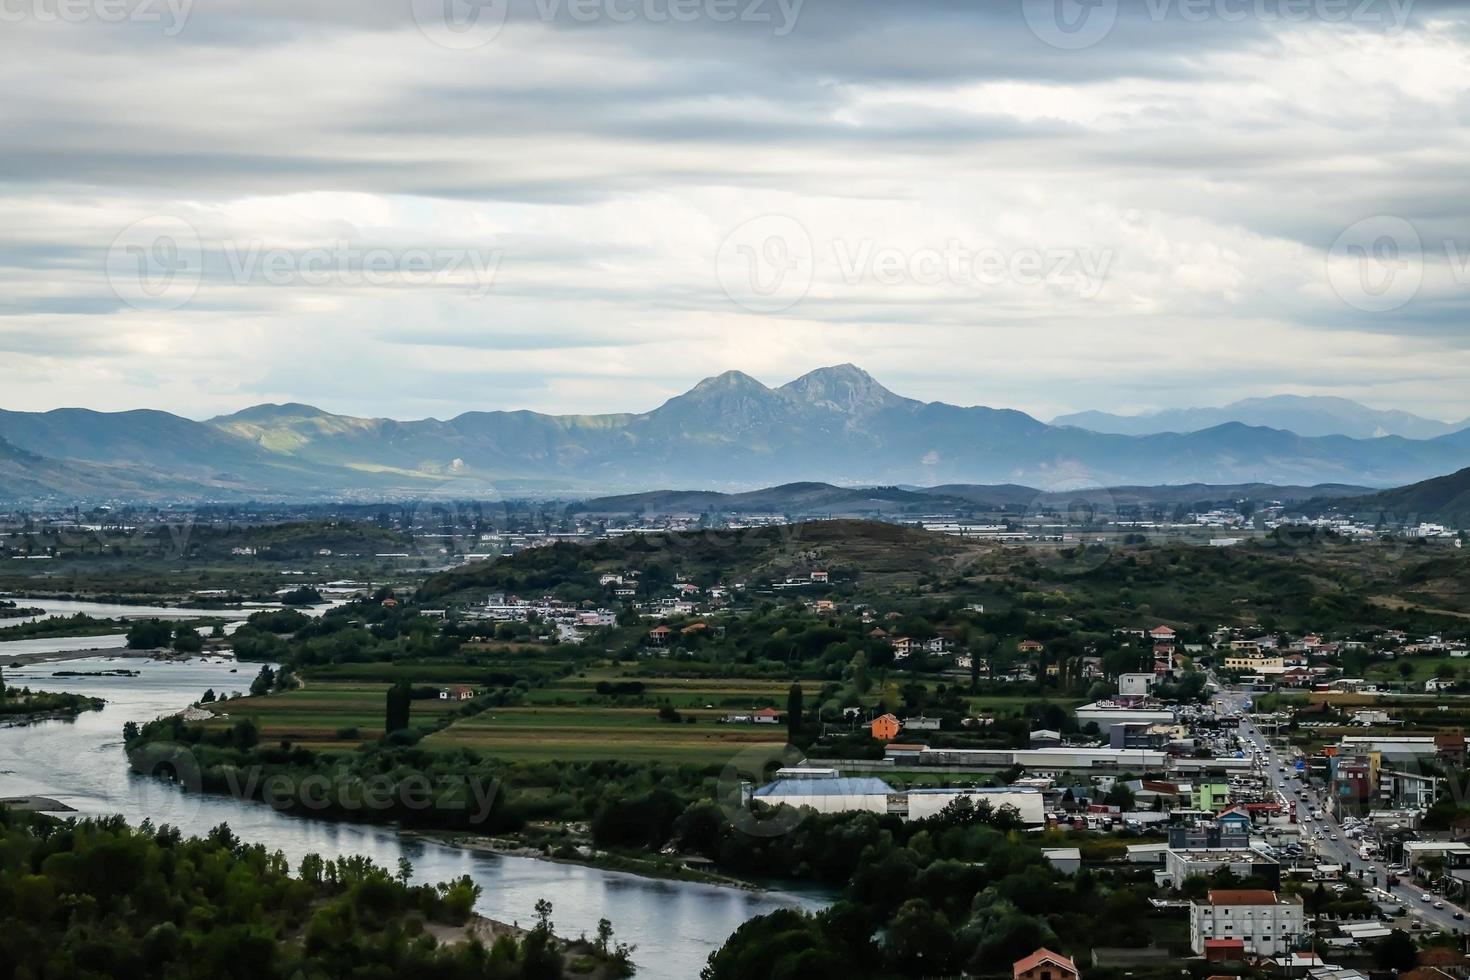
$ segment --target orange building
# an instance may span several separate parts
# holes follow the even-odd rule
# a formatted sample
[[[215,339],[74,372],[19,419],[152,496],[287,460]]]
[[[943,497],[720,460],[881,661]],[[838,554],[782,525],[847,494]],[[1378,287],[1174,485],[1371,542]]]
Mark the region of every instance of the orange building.
[[[1013,965],[1013,980],[1079,980],[1079,973],[1072,959],[1042,947],[1029,956],[1017,961]]]
[[[871,724],[872,737],[881,741],[887,742],[891,741],[898,736],[900,729],[900,722],[893,714],[889,713],[874,719]]]

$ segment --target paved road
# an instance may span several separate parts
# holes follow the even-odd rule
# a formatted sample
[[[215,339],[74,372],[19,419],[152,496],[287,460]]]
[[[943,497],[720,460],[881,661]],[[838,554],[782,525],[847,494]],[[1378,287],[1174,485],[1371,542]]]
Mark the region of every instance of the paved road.
[[[1456,920],[1453,914],[1465,911],[1444,898],[1407,883],[1384,891],[1387,875],[1384,864],[1376,860],[1364,861],[1330,811],[1321,805],[1321,795],[1303,779],[1289,779],[1294,764],[1287,763],[1288,772],[1283,774],[1278,767],[1284,763],[1259,730],[1242,716],[1240,735],[1255,745],[1265,761],[1265,774],[1273,787],[1298,803],[1298,819],[1314,806],[1323,812],[1323,818],[1302,824],[1300,833],[1304,847],[1309,841],[1316,849],[1320,863],[1338,864],[1355,872],[1361,869],[1366,872],[1365,883],[1375,885],[1376,898],[1394,900],[1407,907],[1411,915],[1424,921],[1428,928],[1460,934],[1470,928],[1470,919]],[[1230,704],[1244,716],[1247,711],[1242,704],[1249,696],[1221,685],[1218,697]],[[1431,900],[1443,903],[1444,907],[1437,909],[1420,899],[1423,894],[1431,894]],[[1296,796],[1298,789],[1307,789],[1306,800]],[[1317,829],[1325,832],[1322,839],[1315,838]]]

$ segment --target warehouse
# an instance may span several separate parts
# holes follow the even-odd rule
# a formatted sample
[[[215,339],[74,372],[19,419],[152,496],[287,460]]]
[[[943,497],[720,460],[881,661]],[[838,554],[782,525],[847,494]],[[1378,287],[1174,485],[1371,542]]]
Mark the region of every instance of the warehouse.
[[[783,804],[795,807],[808,807],[823,813],[831,813],[860,810],[883,814],[888,812],[889,798],[895,792],[884,780],[874,777],[843,777],[826,774],[812,777],[803,776],[780,778],[754,791],[753,800],[773,806]]]
[[[1021,750],[957,749],[928,749],[920,754],[919,761],[921,765],[960,766],[1005,768],[1019,766],[1034,771],[1049,771],[1095,769],[1124,770],[1163,770],[1169,759],[1166,753],[1149,750],[1134,750],[1075,746]]]

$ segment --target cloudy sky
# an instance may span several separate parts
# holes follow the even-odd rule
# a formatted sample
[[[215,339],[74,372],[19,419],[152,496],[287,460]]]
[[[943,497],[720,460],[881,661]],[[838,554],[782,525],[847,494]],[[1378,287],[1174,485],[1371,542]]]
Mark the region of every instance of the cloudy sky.
[[[853,361],[909,397],[1020,408],[1042,417],[1088,408],[1125,411],[1207,404],[1278,392],[1342,395],[1451,420],[1470,416],[1470,138],[1470,10],[1425,0],[998,0],[387,0],[0,0],[0,408],[160,408],[200,418],[264,401],[303,401],[351,414],[421,417],[500,407],[588,413],[648,409],[706,376],[736,367],[775,385],[819,365]]]

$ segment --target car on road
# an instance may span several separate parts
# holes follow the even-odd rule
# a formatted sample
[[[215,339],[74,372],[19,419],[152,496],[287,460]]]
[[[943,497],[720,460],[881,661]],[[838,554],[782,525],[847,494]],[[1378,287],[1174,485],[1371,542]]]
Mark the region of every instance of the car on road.
[[[1453,918],[1456,920],[1465,920],[1465,913],[1461,911],[1455,911],[1453,914]]]
[[[1432,901],[1432,897],[1428,894],[1421,894],[1420,901],[1425,903],[1429,903]]]
[[[1443,909],[1445,906],[1442,901],[1435,901],[1432,906],[1436,909]]]

